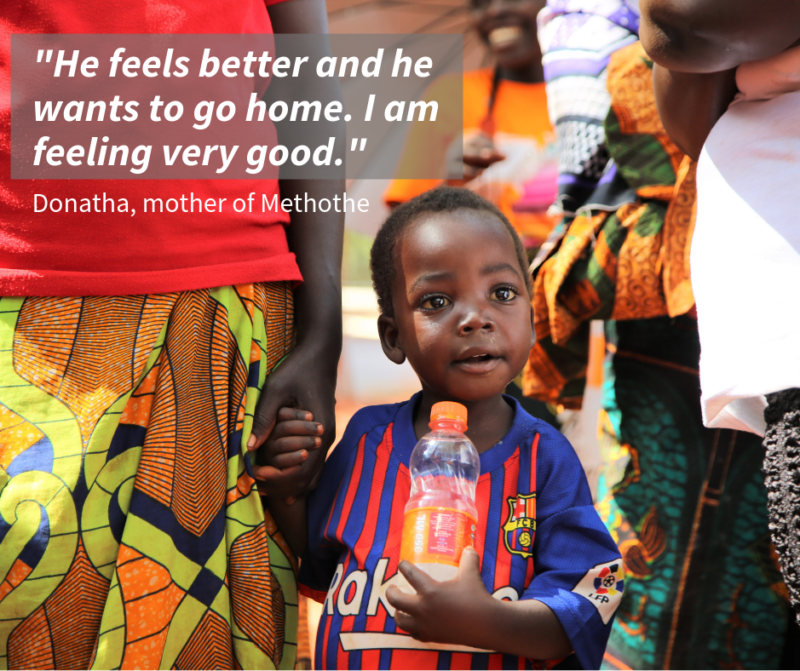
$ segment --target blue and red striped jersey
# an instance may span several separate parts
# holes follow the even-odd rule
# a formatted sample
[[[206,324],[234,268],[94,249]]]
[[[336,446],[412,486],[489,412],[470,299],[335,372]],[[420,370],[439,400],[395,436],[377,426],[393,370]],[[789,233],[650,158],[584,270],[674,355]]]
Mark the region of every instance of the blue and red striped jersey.
[[[409,457],[417,441],[413,426],[413,412],[420,394],[404,403],[364,408],[353,417],[342,439],[326,463],[319,486],[308,500],[309,544],[300,566],[300,591],[324,604],[316,641],[316,668],[363,669],[462,669],[541,668],[541,664],[511,655],[479,651],[463,646],[419,642],[396,629],[393,609],[385,597],[386,588],[396,580],[405,505],[410,493]],[[525,412],[513,398],[505,397],[515,410],[512,428],[500,442],[480,455],[481,470],[476,499],[478,514],[476,548],[482,559],[482,578],[488,591],[501,600],[536,599],[546,604],[559,619],[583,668],[599,668],[615,611],[625,587],[619,551],[592,505],[590,492],[580,461],[568,441],[555,429]]]

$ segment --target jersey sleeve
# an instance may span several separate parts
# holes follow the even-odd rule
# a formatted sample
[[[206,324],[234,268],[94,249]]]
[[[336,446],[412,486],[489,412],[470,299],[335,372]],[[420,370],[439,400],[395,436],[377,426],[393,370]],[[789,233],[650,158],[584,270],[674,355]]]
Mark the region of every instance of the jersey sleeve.
[[[307,506],[308,541],[306,550],[302,557],[299,574],[299,586],[301,593],[320,602],[324,601],[343,547],[330,535],[330,539],[326,536],[328,524],[340,493],[346,491],[361,434],[359,413],[351,419],[342,439],[326,460],[318,486],[309,496]]]
[[[571,445],[560,433],[552,429],[542,432],[538,447],[537,468],[537,525],[534,548],[535,577],[521,598],[538,600],[546,605],[555,613],[563,627],[583,668],[596,669],[600,667],[615,613],[624,589],[624,573],[619,551],[593,505],[589,488],[582,466]]]

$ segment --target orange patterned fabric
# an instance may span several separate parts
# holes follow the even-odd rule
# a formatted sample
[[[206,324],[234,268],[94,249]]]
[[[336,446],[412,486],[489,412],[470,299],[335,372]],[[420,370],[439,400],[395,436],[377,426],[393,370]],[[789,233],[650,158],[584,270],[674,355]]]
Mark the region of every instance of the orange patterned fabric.
[[[658,117],[652,85],[651,66],[639,42],[613,53],[608,72],[608,88],[613,102],[606,124],[607,145],[621,175],[635,191],[636,199],[611,212],[583,212],[569,223],[561,240],[535,274],[533,304],[537,341],[522,377],[524,394],[572,408],[580,408],[585,380],[589,338],[588,321],[594,319],[632,320],[686,314],[694,305],[689,268],[689,251],[695,215],[695,164],[670,141]]]
[[[298,612],[299,621],[298,628],[298,640],[297,663],[296,668],[299,670],[305,670],[313,668],[312,659],[309,622],[308,597],[301,594],[299,595]]]
[[[664,224],[663,273],[664,293],[667,305],[667,315],[674,316],[686,313],[694,307],[695,301],[691,286],[690,259],[691,240],[696,217],[696,163],[686,156],[679,169],[673,197],[668,206]]]
[[[293,297],[290,283],[269,283],[156,295],[72,298],[0,298],[0,428],[0,668],[293,668],[296,650],[297,598],[293,557],[260,501],[246,448],[256,404],[267,375],[294,346]]]

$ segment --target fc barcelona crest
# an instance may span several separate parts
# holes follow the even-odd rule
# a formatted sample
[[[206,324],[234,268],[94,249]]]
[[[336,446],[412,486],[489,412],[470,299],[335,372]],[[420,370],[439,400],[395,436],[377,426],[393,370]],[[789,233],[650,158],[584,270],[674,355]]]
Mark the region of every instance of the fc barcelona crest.
[[[507,521],[503,526],[505,546],[510,553],[529,558],[533,556],[533,546],[536,529],[536,493],[507,498],[509,513]]]

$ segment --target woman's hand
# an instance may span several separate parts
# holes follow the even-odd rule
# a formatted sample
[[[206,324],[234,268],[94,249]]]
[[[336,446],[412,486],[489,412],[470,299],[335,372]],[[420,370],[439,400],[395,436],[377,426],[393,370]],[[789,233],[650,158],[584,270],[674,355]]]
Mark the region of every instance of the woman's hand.
[[[643,46],[652,59],[661,66],[677,72],[698,73],[712,73],[732,69],[742,63],[769,57],[786,49],[800,38],[800,3],[783,0],[763,0],[756,2],[749,0],[639,0],[641,16],[640,37]]]
[[[272,466],[253,466],[257,481],[261,482],[264,475],[268,476],[276,470],[286,470],[303,464],[312,452],[318,451],[322,444],[322,436],[325,427],[319,422],[315,422],[313,413],[302,409],[287,407],[281,407],[277,414],[277,421],[263,447],[265,454],[269,455]],[[266,495],[270,491],[261,491]]]
[[[286,231],[289,248],[295,255],[304,281],[294,291],[297,346],[268,377],[255,412],[252,437],[248,443],[248,450],[262,449],[256,473],[260,489],[271,497],[288,498],[290,502],[314,488],[321,474],[325,456],[335,437],[335,395],[337,371],[342,344],[341,283],[344,212],[328,211],[294,211]],[[321,56],[331,56],[330,45],[324,36],[328,31],[326,4],[324,0],[295,0],[271,5],[268,10],[275,33],[319,35],[316,41]],[[289,457],[279,449],[287,444],[272,435],[277,423],[279,408],[303,408],[311,413],[315,421],[323,427],[320,447],[309,451],[307,457],[299,463],[290,463],[299,456]],[[320,202],[342,196],[345,188],[344,179],[317,179],[280,180],[281,199]],[[340,99],[338,80],[313,80],[309,78],[300,82],[293,92],[300,98],[313,94],[324,99]],[[345,125],[342,120],[333,130],[339,144],[345,137]]]
[[[653,68],[653,81],[656,101],[659,114],[665,129],[672,140],[684,153],[697,160],[708,136],[716,123],[725,112],[736,94],[735,69],[716,73],[694,73],[674,72],[654,63]]]
[[[497,150],[491,137],[481,131],[466,138],[459,136],[451,145],[447,153],[447,163],[448,167],[447,174],[458,174],[463,173],[463,178],[447,180],[452,185],[462,185],[477,178],[487,168],[496,162],[504,160],[505,156]]]
[[[252,468],[261,493],[273,497],[288,497],[292,499],[314,488],[320,476],[326,453],[335,436],[335,365],[338,360],[338,354],[326,352],[324,348],[318,351],[309,346],[297,346],[267,379],[255,412],[252,435],[247,448],[251,450],[260,449],[258,464]]]
[[[254,466],[253,470],[261,493],[267,495],[275,491],[274,487],[262,484],[272,478],[299,478],[303,476],[302,466],[308,459],[310,455],[320,452],[324,430],[323,424],[314,421],[313,413],[302,409],[282,406],[277,413],[277,421],[263,447],[265,452],[269,454],[273,465],[267,466]],[[297,557],[301,557],[306,547],[307,535],[305,498],[292,496],[287,499],[276,496],[268,497],[268,507],[279,529]]]

